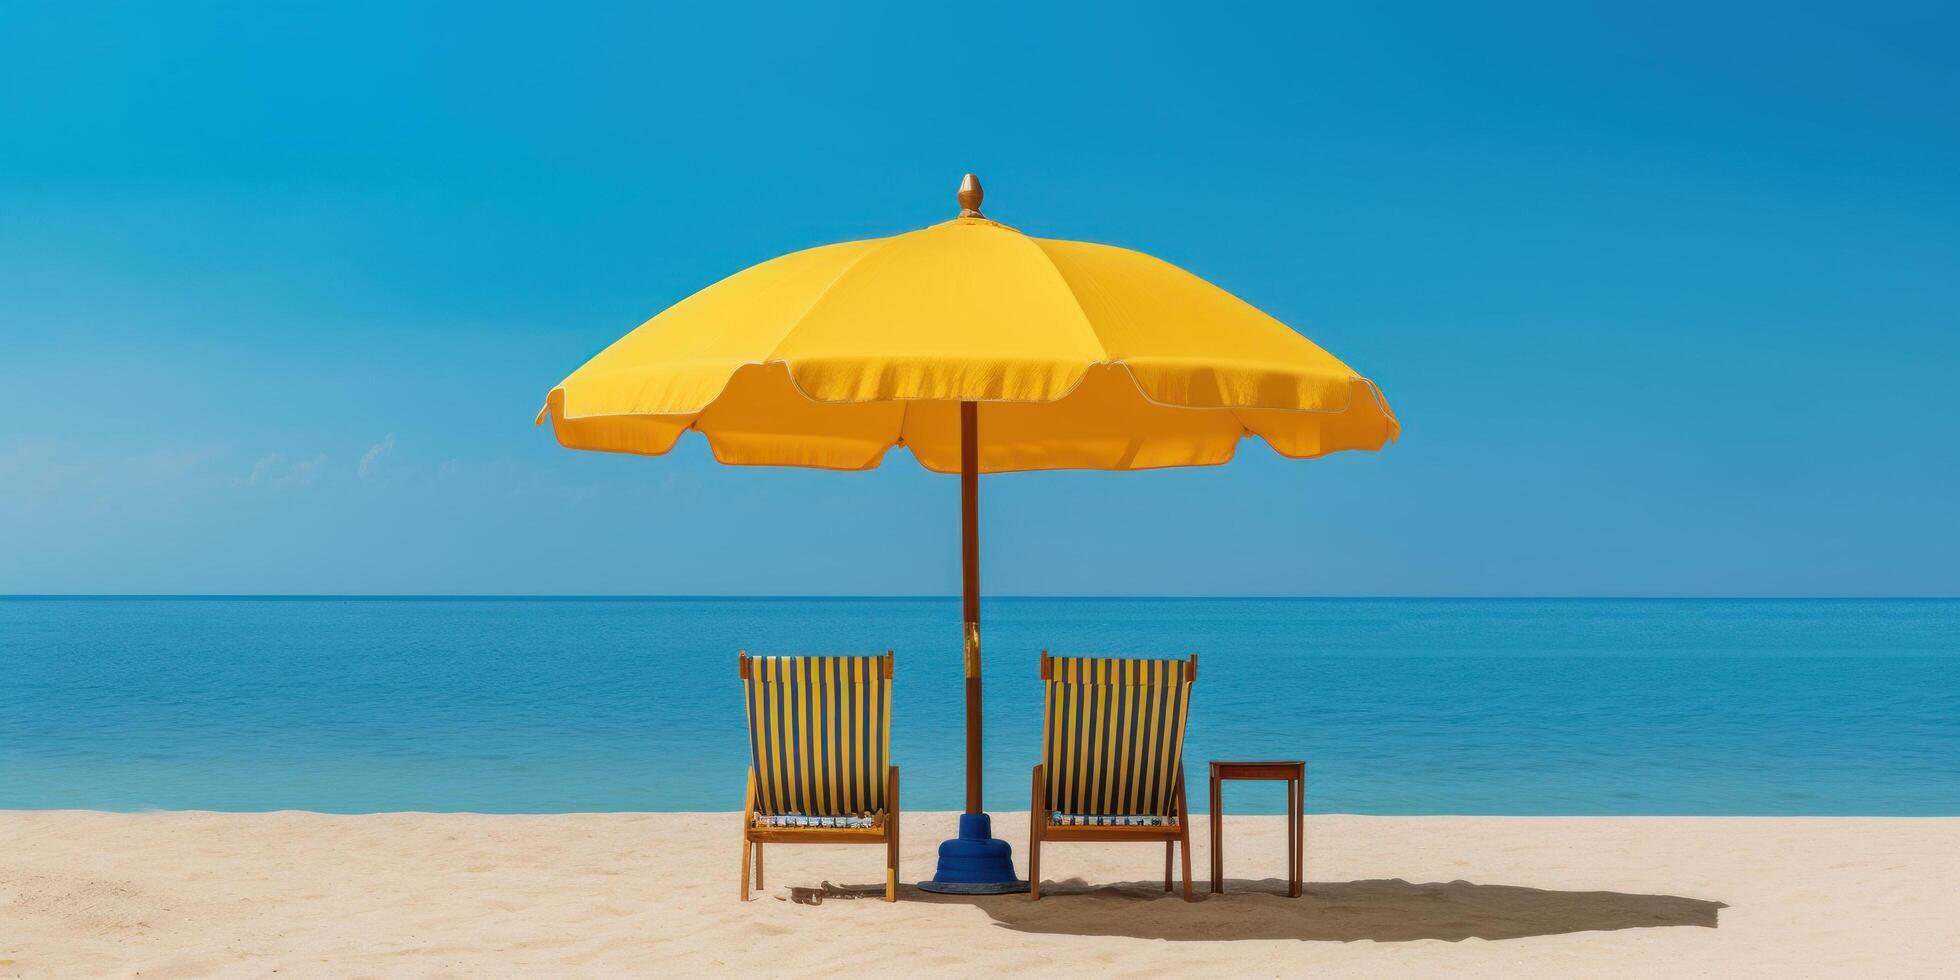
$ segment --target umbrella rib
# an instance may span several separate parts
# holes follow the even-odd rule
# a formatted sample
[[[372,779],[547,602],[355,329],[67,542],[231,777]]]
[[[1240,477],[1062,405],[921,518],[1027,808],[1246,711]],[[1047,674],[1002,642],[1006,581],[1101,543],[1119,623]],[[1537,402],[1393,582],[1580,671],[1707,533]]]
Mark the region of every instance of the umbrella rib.
[[[1110,353],[1101,340],[1069,279],[1062,271],[1039,239],[1017,233],[1016,237],[1033,248],[1041,258],[1042,263],[1059,282],[1076,312],[1083,331],[1098,355],[1098,363],[1110,363],[1112,359]]]
[[[762,363],[771,361],[782,362],[789,371],[789,362],[779,354],[783,344],[791,333],[807,319],[810,314],[827,298],[829,294],[865,260],[889,246],[894,237],[881,238],[853,258],[837,272],[833,278],[820,289],[802,311],[789,320],[776,340],[771,346],[769,355]],[[793,381],[795,372],[790,371]]]

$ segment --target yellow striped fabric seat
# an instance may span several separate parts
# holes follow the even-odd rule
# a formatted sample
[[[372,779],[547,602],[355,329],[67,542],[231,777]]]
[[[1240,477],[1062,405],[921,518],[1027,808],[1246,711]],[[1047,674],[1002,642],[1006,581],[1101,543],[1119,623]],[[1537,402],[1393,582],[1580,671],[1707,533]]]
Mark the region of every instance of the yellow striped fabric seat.
[[[1111,818],[1153,818],[1158,825],[1169,821],[1174,806],[1191,686],[1185,660],[1052,658],[1046,688],[1043,761],[1046,801],[1053,823],[1110,826],[1128,822]]]
[[[752,657],[745,687],[754,772],[756,823],[775,826],[845,827],[868,826],[872,816],[885,812],[890,751],[890,680],[885,674],[886,658],[873,656]]]

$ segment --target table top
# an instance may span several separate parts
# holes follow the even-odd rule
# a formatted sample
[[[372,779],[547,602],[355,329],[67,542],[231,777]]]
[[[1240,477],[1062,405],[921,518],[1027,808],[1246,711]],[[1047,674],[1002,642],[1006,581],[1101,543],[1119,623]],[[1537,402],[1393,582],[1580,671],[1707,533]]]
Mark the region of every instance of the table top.
[[[1304,778],[1305,762],[1301,760],[1255,761],[1237,761],[1215,760],[1210,763],[1210,771],[1213,779],[1283,779]]]

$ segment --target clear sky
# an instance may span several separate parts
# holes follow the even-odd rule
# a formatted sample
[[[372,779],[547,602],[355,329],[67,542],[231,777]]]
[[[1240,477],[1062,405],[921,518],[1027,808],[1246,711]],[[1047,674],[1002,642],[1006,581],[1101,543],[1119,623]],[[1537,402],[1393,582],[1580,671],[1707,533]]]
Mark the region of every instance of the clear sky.
[[[1228,467],[1140,474],[1023,474],[983,480],[984,588],[994,594],[1960,594],[1960,68],[1951,6],[1729,4],[1341,5],[780,4],[353,4],[93,5],[68,2],[0,6],[0,593],[953,593],[958,587],[957,485],[896,452],[866,475],[717,467],[695,436],[660,460],[568,452],[530,421],[549,387],[628,328],[722,275],[797,247],[903,231],[951,217],[960,174],[983,175],[989,214],[1037,235],[1122,243],[1182,264],[1288,322],[1383,385],[1406,430],[1386,452],[1291,463],[1252,441]]]

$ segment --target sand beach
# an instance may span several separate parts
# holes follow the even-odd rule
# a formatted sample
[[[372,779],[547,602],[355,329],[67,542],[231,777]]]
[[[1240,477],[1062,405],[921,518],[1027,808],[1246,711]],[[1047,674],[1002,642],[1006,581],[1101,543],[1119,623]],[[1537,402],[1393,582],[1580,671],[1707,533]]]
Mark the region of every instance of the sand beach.
[[[1306,897],[1282,898],[1283,827],[1278,817],[1227,818],[1227,895],[1205,894],[1206,846],[1195,843],[1200,902],[1188,904],[1160,890],[1161,850],[1149,845],[1049,845],[1044,899],[931,897],[907,886],[895,905],[868,898],[882,870],[879,847],[771,847],[767,887],[748,905],[736,902],[736,813],[538,815],[0,811],[0,976],[513,976],[629,974],[787,975],[829,971],[898,975],[1222,974],[1683,976],[1949,976],[1960,954],[1953,881],[1960,876],[1960,818],[1587,818],[1309,816]],[[924,877],[952,814],[907,814],[906,878]],[[1024,841],[1026,814],[996,814],[1001,836]]]

